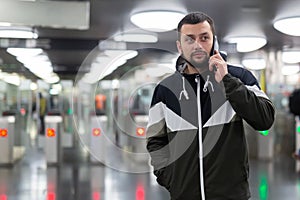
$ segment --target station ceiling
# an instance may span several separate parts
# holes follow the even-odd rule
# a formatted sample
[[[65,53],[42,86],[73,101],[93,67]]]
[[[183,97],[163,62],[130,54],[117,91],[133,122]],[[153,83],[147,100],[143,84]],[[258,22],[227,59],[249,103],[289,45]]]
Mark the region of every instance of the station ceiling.
[[[37,46],[42,47],[49,57],[54,67],[54,71],[63,79],[73,79],[79,73],[79,69],[89,70],[89,63],[86,58],[94,51],[98,48],[101,41],[108,41],[116,34],[138,28],[130,22],[130,14],[139,8],[144,7],[166,9],[163,4],[167,2],[166,6],[173,4],[187,12],[196,11],[201,11],[206,13],[214,19],[221,49],[229,50],[224,38],[233,33],[249,33],[253,35],[262,34],[267,37],[267,45],[262,48],[265,50],[280,50],[284,48],[300,48],[300,37],[289,36],[275,30],[272,24],[275,19],[279,17],[284,17],[294,13],[300,14],[300,5],[299,0],[228,0],[224,1],[216,0],[166,0],[162,1],[156,0],[91,0],[89,1],[75,1],[78,3],[87,3],[88,7],[86,11],[88,23],[86,27],[78,28],[38,24],[37,19],[40,18],[50,23],[47,19],[50,14],[55,15],[58,8],[51,9],[43,15],[37,16],[31,16],[35,21],[36,24],[22,24],[33,26],[38,33],[39,37],[33,42]],[[15,72],[21,73],[30,78],[34,78],[28,70],[12,56],[6,52],[6,47],[21,47],[29,43],[21,39],[6,39],[0,38],[0,62],[2,71]],[[154,44],[127,44],[127,48],[134,49],[148,49],[148,53],[157,49],[165,49],[169,51],[176,51],[175,41],[176,37],[175,31],[158,33],[158,43]],[[59,2],[69,4],[70,9],[66,9],[65,16],[73,15],[76,22],[85,23],[75,17],[80,15],[74,11],[72,13],[72,8],[74,1],[55,1],[46,0],[26,1],[20,1],[14,0],[16,4],[22,5],[19,9],[26,3],[53,2]],[[34,14],[34,10],[18,10],[23,16],[27,15],[30,20],[30,11]],[[130,63],[133,65],[142,61],[137,59],[136,63]],[[14,13],[14,6],[9,11]],[[64,22],[64,17],[61,17],[62,23]],[[238,53],[229,49],[233,53]]]

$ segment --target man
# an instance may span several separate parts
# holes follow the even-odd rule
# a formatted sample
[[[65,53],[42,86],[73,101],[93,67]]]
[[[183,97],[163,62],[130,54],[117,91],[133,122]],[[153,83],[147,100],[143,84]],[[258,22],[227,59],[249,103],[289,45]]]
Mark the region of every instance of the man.
[[[47,104],[46,99],[47,98],[43,97],[42,93],[39,93],[39,110],[40,126],[39,132],[41,135],[45,135],[45,123],[44,119],[46,114],[47,108]]]
[[[169,191],[172,200],[245,200],[250,198],[248,179],[248,158],[246,140],[243,125],[243,119],[256,130],[265,130],[270,128],[274,121],[274,106],[259,86],[257,81],[253,75],[245,69],[227,64],[216,48],[216,40],[214,24],[212,19],[204,13],[196,12],[187,15],[179,22],[177,48],[181,55],[177,61],[176,72],[160,82],[155,88],[149,112],[149,122],[147,128],[147,148],[151,156],[151,160],[158,183],[163,186]]]

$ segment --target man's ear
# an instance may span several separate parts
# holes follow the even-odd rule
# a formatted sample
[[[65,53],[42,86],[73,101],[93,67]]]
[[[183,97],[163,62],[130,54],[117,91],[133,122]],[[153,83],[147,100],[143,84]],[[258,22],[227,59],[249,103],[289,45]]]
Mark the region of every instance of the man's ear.
[[[180,41],[176,40],[178,41],[176,41],[177,49],[180,55],[182,55],[182,50],[181,46]]]

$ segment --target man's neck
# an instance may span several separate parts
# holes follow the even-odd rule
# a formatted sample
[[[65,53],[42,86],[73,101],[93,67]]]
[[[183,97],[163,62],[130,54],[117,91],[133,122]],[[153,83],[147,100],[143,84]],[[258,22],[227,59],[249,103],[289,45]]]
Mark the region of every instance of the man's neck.
[[[188,64],[184,71],[186,74],[200,74],[208,70],[206,69],[208,68],[195,68],[191,66]]]

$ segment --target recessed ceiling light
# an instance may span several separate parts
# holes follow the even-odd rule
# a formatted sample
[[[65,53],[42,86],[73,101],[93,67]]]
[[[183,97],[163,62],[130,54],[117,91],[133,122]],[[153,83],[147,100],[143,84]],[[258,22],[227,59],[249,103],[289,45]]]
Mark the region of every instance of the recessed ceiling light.
[[[292,50],[288,51],[283,51],[282,54],[282,61],[285,63],[291,63],[289,64],[295,63],[299,63],[300,61],[300,51],[295,51]]]
[[[294,36],[300,36],[300,16],[296,16],[298,17],[292,17],[275,20],[273,24],[274,28],[283,33]]]
[[[265,45],[266,45],[267,41],[265,37],[251,36],[240,36],[236,37],[229,37],[226,39],[225,40],[229,43],[236,43],[236,47],[238,52],[249,52],[254,51],[259,49]]]
[[[30,89],[33,90],[37,90],[38,88],[37,84],[33,82],[31,82],[30,85]]]
[[[19,38],[30,39],[34,39],[38,38],[38,34],[31,28],[27,27],[20,27],[2,26],[4,27],[0,27],[0,38]]]
[[[293,75],[298,73],[299,71],[299,65],[284,65],[281,69],[281,73],[284,75]]]
[[[7,73],[9,74],[6,74],[3,78],[4,81],[11,84],[18,86],[20,85],[21,81],[20,76],[18,74],[12,73],[13,74]]]
[[[242,60],[242,64],[247,68],[253,70],[261,70],[266,68],[266,63],[264,59],[262,58],[247,58],[249,59],[244,59]]]
[[[139,12],[132,14],[130,19],[132,23],[141,28],[149,31],[158,32],[163,32],[173,30],[177,27],[178,23],[185,15],[185,13],[179,11],[165,10],[154,10],[152,11],[145,11]]]
[[[61,80],[60,79],[57,75],[58,74],[52,73],[51,72],[50,76],[44,78],[44,81],[50,84],[57,83]]]
[[[126,42],[130,42],[147,43],[156,43],[158,40],[157,36],[152,34],[138,33],[125,33],[117,35],[114,38],[115,41],[122,42],[120,41]]]

